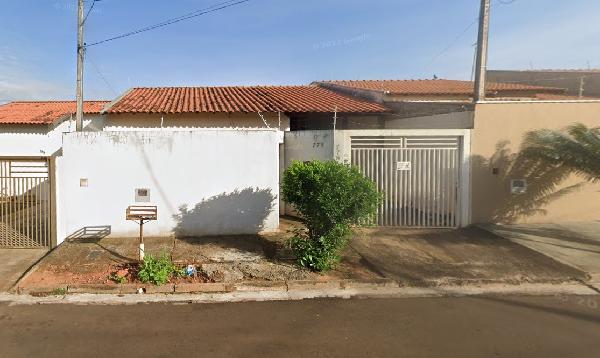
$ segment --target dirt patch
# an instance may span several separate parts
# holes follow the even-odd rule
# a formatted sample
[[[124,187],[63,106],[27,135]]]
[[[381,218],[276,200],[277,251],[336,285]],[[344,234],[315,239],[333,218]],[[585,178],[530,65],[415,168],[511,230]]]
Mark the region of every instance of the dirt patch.
[[[316,279],[322,276],[295,265],[292,259],[284,258],[289,252],[278,252],[279,248],[284,251],[284,233],[273,233],[268,236],[254,235],[190,238],[146,238],[146,246],[147,254],[155,255],[168,254],[174,263],[181,267],[192,265],[196,267],[198,274],[192,277],[178,277],[171,279],[170,283],[192,283],[215,282],[232,283],[244,281],[275,281]],[[121,283],[138,283],[137,274],[137,243],[135,239],[113,238],[105,238],[97,240],[69,240],[50,253],[40,264],[37,270],[19,284],[23,287],[43,287],[67,284],[102,284],[111,285]]]
[[[168,254],[177,265],[183,267],[189,264],[195,265],[199,273],[198,277],[185,277],[174,279],[174,283],[215,282],[232,283],[246,281],[268,281],[390,278],[405,286],[435,286],[449,284],[507,283],[555,283],[587,278],[583,272],[560,263],[532,250],[477,228],[450,230],[436,230],[392,228],[371,228],[358,231],[343,254],[342,259],[335,269],[325,274],[315,273],[296,265],[292,254],[285,244],[288,229],[301,225],[297,220],[282,219],[282,231],[261,235],[191,238],[146,238],[147,253],[155,255]],[[64,243],[44,258],[36,271],[19,284],[24,287],[49,286],[61,284],[117,284],[108,277],[119,270],[133,269],[137,254],[137,243],[135,239],[106,238],[99,240],[73,240]],[[127,282],[137,282],[133,274],[127,277]]]

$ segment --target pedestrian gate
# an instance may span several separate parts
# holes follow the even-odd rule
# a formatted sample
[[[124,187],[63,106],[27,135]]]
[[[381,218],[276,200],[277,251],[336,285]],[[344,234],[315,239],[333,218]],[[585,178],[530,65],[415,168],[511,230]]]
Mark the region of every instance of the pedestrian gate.
[[[48,159],[6,158],[0,157],[0,248],[28,248],[47,247],[51,245],[51,205],[50,164]]]
[[[456,227],[460,225],[460,201],[458,195],[460,178],[461,138],[452,136],[387,136],[383,137],[365,136],[352,136],[351,141],[351,156],[352,164],[358,167],[364,174],[375,182],[384,199],[379,207],[374,223],[380,226],[442,227]]]

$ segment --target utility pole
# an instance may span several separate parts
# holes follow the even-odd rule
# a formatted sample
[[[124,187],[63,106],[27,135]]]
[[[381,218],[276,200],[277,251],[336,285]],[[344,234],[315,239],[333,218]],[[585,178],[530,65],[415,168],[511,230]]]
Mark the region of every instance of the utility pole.
[[[579,94],[579,96],[578,96],[580,99],[583,98],[584,91],[585,87],[585,76],[581,77],[580,78]]]
[[[83,28],[84,0],[78,0],[78,21],[77,44],[77,72],[76,95],[76,131],[82,131],[83,127],[83,81],[84,49],[84,38],[83,40],[84,33]]]
[[[487,69],[488,42],[490,10],[490,0],[481,0],[481,4],[479,22],[479,26],[477,46],[477,52],[475,76],[475,81],[474,98],[475,102],[479,102],[485,100],[486,73]]]

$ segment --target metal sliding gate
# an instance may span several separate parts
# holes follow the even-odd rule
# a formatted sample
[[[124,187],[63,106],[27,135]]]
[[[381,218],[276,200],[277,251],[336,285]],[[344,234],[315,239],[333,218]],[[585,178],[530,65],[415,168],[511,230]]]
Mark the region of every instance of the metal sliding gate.
[[[51,185],[50,164],[48,159],[8,158],[0,157],[0,248],[32,248],[47,247],[51,245]]]
[[[358,167],[364,174],[375,182],[384,199],[373,222],[380,226],[397,226],[454,228],[460,226],[460,213],[459,188],[461,161],[461,138],[444,136],[388,136],[384,137],[362,136],[352,136],[351,141],[351,156],[352,164]]]

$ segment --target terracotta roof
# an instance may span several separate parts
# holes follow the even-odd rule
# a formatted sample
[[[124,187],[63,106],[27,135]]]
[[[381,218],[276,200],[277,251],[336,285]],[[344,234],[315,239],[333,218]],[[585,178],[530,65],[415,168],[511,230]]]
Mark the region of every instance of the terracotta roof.
[[[18,102],[13,102],[0,106],[0,124],[49,124],[76,111],[76,101],[20,101]],[[84,112],[89,114],[100,113],[103,108],[110,101],[84,101]]]
[[[438,79],[434,80],[368,80],[346,81],[323,81],[322,83],[335,85],[353,88],[385,92],[398,95],[465,95],[472,94],[474,90],[474,83],[470,81],[447,80],[443,79]],[[488,83],[485,91],[491,94],[506,91],[529,91],[540,92],[563,93],[565,89],[557,88],[507,83]]]
[[[237,112],[334,112],[336,107],[338,112],[352,113],[385,112],[390,110],[379,104],[345,96],[317,86],[271,86],[237,87],[178,87],[156,88],[134,88],[106,110],[107,113],[175,113],[224,112],[228,113]]]
[[[538,93],[537,95],[536,93],[536,98],[540,100],[546,100],[550,101],[555,100],[559,101],[562,100],[600,100],[600,98],[596,97],[592,97],[586,96],[580,97],[576,95],[557,94],[547,93]]]

